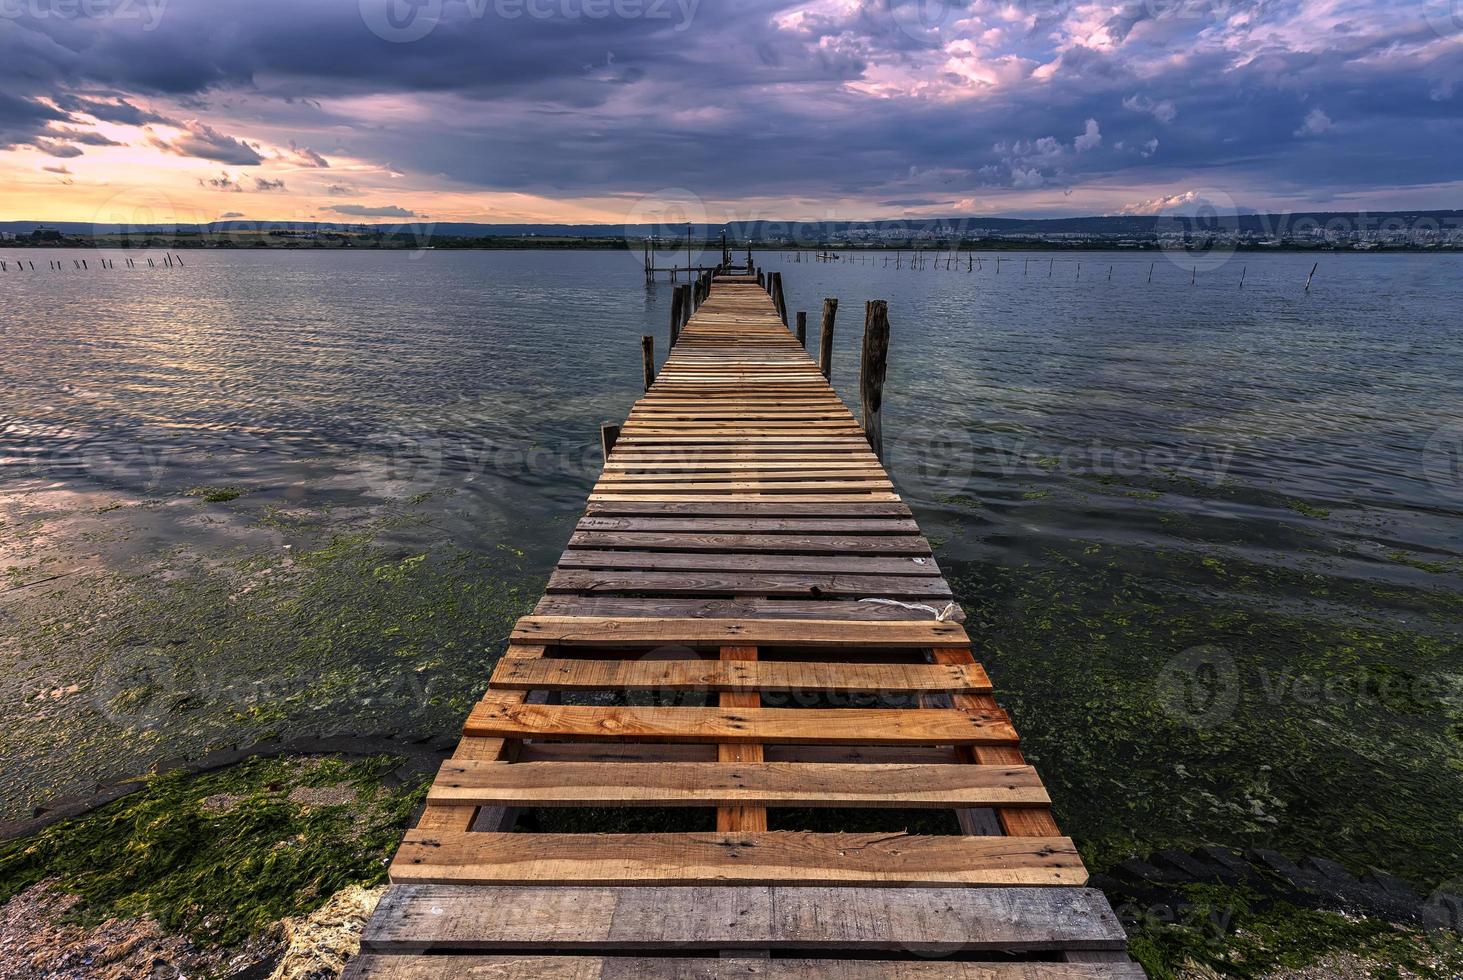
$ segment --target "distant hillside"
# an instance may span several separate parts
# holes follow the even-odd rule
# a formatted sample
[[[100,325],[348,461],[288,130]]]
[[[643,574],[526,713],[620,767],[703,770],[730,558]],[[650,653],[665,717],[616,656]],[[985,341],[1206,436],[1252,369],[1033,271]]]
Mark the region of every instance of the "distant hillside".
[[[1320,211],[1193,218],[1178,216],[1097,216],[1060,218],[959,217],[895,220],[795,222],[757,221],[694,226],[695,237],[714,240],[725,230],[733,241],[777,242],[792,240],[808,243],[832,239],[902,237],[979,237],[984,234],[1051,236],[1088,235],[1109,238],[1145,236],[1186,230],[1219,231],[1258,236],[1294,233],[1296,229],[1333,227],[1349,231],[1436,229],[1455,232],[1463,227],[1463,210],[1430,210],[1368,213]],[[68,236],[144,235],[199,236],[276,232],[309,233],[328,232],[364,235],[409,233],[447,238],[476,238],[639,239],[654,235],[684,238],[686,225],[611,225],[452,223],[419,220],[386,224],[281,221],[277,222],[224,221],[205,224],[128,226],[79,222],[0,221],[0,232],[26,236],[38,229],[51,229]]]
[[[1463,211],[1392,211],[1378,212],[1308,211],[1293,214],[1199,215],[1095,215],[1084,218],[919,218],[870,221],[741,221],[692,227],[696,239],[714,241],[724,233],[735,243],[781,244],[796,243],[809,248],[822,243],[917,244],[927,241],[968,241],[1006,237],[1062,243],[1089,238],[1116,240],[1178,234],[1226,235],[1255,241],[1282,237],[1311,242],[1323,229],[1349,238],[1402,237],[1418,241],[1440,240],[1463,241]],[[650,225],[482,224],[417,220],[389,224],[364,224],[318,221],[218,221],[201,224],[114,225],[72,221],[0,221],[0,233],[28,235],[37,230],[59,231],[75,244],[114,244],[118,235],[164,235],[180,248],[196,237],[201,247],[225,238],[265,238],[274,242],[318,235],[349,238],[366,247],[387,240],[411,240],[415,247],[436,240],[444,247],[486,244],[499,238],[520,247],[593,241],[602,244],[626,240],[636,243],[652,235],[685,241],[686,225]]]

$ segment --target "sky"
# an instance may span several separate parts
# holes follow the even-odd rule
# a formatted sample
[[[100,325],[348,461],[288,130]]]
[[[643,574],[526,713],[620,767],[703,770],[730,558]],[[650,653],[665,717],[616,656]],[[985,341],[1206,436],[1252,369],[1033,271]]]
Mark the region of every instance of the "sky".
[[[657,220],[844,220],[975,215],[1060,216],[1178,211],[1196,202],[1242,210],[1463,208],[1463,0],[375,0],[0,0],[0,219],[135,223],[236,219],[383,223],[506,222],[638,223]]]

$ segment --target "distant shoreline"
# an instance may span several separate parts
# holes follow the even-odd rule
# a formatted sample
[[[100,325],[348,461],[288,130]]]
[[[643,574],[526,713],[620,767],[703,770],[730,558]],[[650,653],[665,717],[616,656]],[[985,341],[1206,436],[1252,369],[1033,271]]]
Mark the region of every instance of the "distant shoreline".
[[[1417,254],[1463,254],[1463,245],[1377,245],[1370,248],[1347,244],[1285,242],[1277,244],[1224,242],[1196,247],[1181,247],[1155,242],[1080,241],[1020,241],[1005,239],[983,239],[919,245],[851,244],[784,245],[752,244],[753,253],[916,253],[926,256],[991,252],[1101,252],[1164,253],[1183,252],[1200,255],[1222,252],[1251,254],[1284,253]],[[107,251],[257,251],[344,252],[371,251],[601,251],[624,250],[640,254],[642,243],[620,239],[560,241],[525,239],[492,240],[474,239],[438,239],[425,243],[404,241],[336,242],[256,242],[247,244],[190,239],[122,241],[95,241],[68,239],[60,241],[0,240],[0,249],[60,252],[92,250]],[[720,250],[719,241],[691,245],[692,251],[713,252]],[[685,249],[661,248],[657,254],[668,255]],[[746,254],[747,244],[735,246],[733,254]]]

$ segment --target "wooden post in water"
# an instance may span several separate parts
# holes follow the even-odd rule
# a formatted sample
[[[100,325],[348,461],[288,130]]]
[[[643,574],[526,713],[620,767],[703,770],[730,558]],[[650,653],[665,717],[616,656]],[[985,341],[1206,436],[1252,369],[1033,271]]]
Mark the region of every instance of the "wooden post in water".
[[[882,427],[881,411],[883,390],[885,382],[890,331],[887,301],[877,300],[867,302],[865,331],[863,339],[860,379],[860,390],[863,423],[868,441],[876,456],[883,460]]]
[[[1305,290],[1307,294],[1310,292],[1313,278],[1319,267],[1318,261],[1313,267],[1307,279]]]
[[[678,341],[681,323],[683,299],[681,289],[678,285],[674,290],[671,304],[670,325],[670,348],[674,348]]]
[[[804,311],[799,311],[796,315],[796,336],[800,346],[806,349],[806,339],[807,313]]]
[[[652,387],[655,375],[654,360],[654,351],[653,336],[646,335],[642,337],[642,361],[644,389],[648,392]]]
[[[788,326],[788,318],[782,283],[782,272],[773,272],[771,276],[771,297],[775,307],[784,326]]]
[[[680,325],[682,331],[688,323],[692,314],[690,290],[689,284],[676,287],[682,292],[682,298]]]
[[[601,445],[604,462],[608,463],[612,451],[621,431],[620,425],[605,421],[600,428]]]
[[[831,383],[833,339],[838,302],[837,298],[826,298],[824,302],[820,333],[819,364],[823,377]]]

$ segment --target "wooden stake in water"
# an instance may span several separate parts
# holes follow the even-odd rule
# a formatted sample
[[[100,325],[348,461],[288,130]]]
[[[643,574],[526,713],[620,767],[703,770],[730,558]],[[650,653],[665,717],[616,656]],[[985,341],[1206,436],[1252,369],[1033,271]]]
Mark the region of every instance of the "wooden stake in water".
[[[866,321],[862,352],[860,386],[863,422],[868,441],[875,454],[882,460],[882,396],[886,374],[890,330],[888,318],[888,305],[885,300],[869,301],[866,307]]]
[[[621,431],[621,426],[610,422],[604,422],[600,428],[601,444],[604,463],[608,463],[614,446],[617,441]]]
[[[648,392],[652,387],[655,375],[654,362],[654,351],[653,336],[646,335],[642,337],[642,362],[644,389]]]
[[[1247,273],[1247,266],[1242,268],[1242,273],[1241,278],[1239,284],[1239,289],[1243,290]]]
[[[1195,266],[1192,271],[1191,278],[1191,286],[1196,285],[1197,267]]]
[[[677,344],[680,330],[683,300],[681,287],[677,286],[673,292],[670,317],[670,347],[673,348]]]
[[[1153,276],[1154,268],[1156,265],[1156,263],[1151,263],[1147,283],[1151,284]]]
[[[838,302],[837,298],[826,298],[824,302],[820,333],[819,363],[821,371],[826,380],[831,381],[831,375],[834,331]]]
[[[1313,267],[1307,279],[1305,290],[1307,294],[1310,292],[1313,278],[1319,266],[1318,261]]]
[[[796,336],[800,347],[806,348],[807,313],[803,310],[796,313]]]

